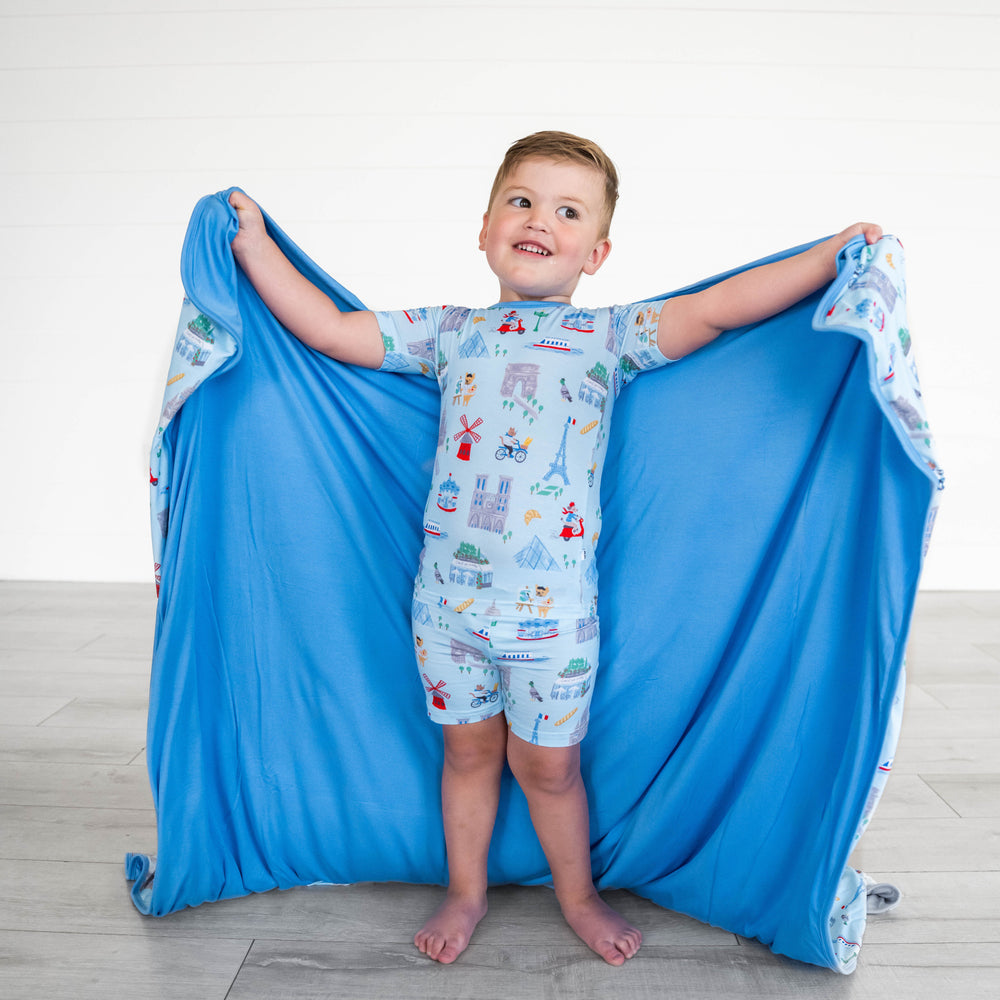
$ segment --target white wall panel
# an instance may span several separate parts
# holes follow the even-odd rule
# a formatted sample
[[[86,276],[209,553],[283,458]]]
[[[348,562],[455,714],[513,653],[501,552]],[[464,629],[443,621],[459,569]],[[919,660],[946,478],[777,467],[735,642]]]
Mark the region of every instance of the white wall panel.
[[[806,13],[766,10],[672,9],[615,5],[567,10],[537,4],[527,7],[465,5],[413,7],[346,6],[334,9],[282,8],[234,13],[202,9],[174,13],[161,11],[7,18],[0,44],[0,58],[8,67],[117,66],[212,64],[221,67],[241,64],[330,62],[334,57],[361,65],[372,60],[422,60],[460,65],[487,57],[539,67],[546,80],[561,64],[579,59],[582,50],[594,53],[593,63],[704,63],[724,65],[830,65],[839,67],[993,65],[989,33],[975,30],[970,17],[963,33],[948,29],[955,17],[943,13],[900,16],[870,11],[862,15],[829,10]]]
[[[622,5],[606,0],[545,0],[542,4],[528,0],[435,0],[370,0],[296,0],[296,9],[327,10],[362,8],[393,12],[432,8],[475,8],[484,12],[535,10],[540,7],[566,11],[595,8],[613,12]],[[159,0],[155,4],[140,0],[47,0],[5,0],[0,9],[0,15],[57,15],[103,13],[136,14],[151,10],[178,13],[191,13],[192,0]],[[763,10],[803,15],[831,12],[831,0],[768,0],[765,6],[760,0],[627,0],[627,7],[642,10],[709,10],[717,14]],[[847,0],[836,7],[838,13],[863,14],[875,13],[908,16],[915,14],[947,14],[954,17],[963,17],[995,14],[995,0],[864,0]],[[201,7],[233,14],[281,9],[279,0],[212,0]]]
[[[323,117],[213,118],[0,124],[0,171],[7,173],[64,174],[70,165],[89,172],[127,171],[134,172],[264,168],[288,170],[306,164],[323,169],[380,168],[418,152],[422,170],[474,166],[491,176],[495,166],[482,151],[502,151],[524,128],[555,119],[566,128],[592,127],[609,147],[620,149],[618,160],[630,161],[640,143],[666,169],[681,167],[726,172],[781,171],[804,175],[812,170],[835,167],[853,173],[868,158],[890,151],[901,172],[980,176],[995,151],[996,125],[941,122],[841,121],[783,118],[733,119],[569,113],[550,115],[533,112],[445,119],[442,115],[417,113],[398,118],[355,117],[332,114]],[[471,148],[452,150],[456,127]],[[872,175],[883,174],[890,164],[882,164]]]
[[[580,303],[627,300],[672,288],[840,228],[857,218],[875,218],[904,239],[909,255],[913,334],[949,486],[923,582],[928,587],[1000,588],[1000,539],[993,512],[1000,483],[1000,401],[993,385],[1000,354],[986,302],[996,285],[1000,127],[1000,15],[995,0],[877,0],[834,5],[825,0],[662,2],[655,0],[540,0],[536,3],[299,1],[293,8],[260,0],[152,0],[0,0],[0,297],[5,365],[0,366],[0,470],[0,578],[149,579],[145,463],[180,299],[178,256],[188,215],[197,197],[238,183],[258,198],[300,245],[366,302],[384,307],[493,299],[496,287],[474,242],[492,174],[508,143],[532,130],[555,127],[590,135],[606,146],[622,172],[622,196],[607,267],[577,292]]]
[[[429,109],[448,116],[494,114],[506,109],[531,107],[539,114],[563,114],[569,109],[577,80],[593,72],[594,62],[581,56],[560,62],[558,76],[540,89],[538,79],[516,62],[500,56],[485,65],[414,59],[366,61],[361,77],[354,61],[296,64],[205,65],[158,66],[22,68],[0,76],[5,121],[36,121],[154,119],[324,116],[334,111],[345,117],[399,116],[401,108]],[[949,66],[930,75],[924,68],[867,66],[858,69],[835,65],[792,66],[784,62],[753,67],[751,87],[745,65],[655,62],[616,63],[611,83],[587,91],[585,113],[727,119],[780,117],[841,121],[849,109],[852,120],[971,122],[997,121],[996,70]]]

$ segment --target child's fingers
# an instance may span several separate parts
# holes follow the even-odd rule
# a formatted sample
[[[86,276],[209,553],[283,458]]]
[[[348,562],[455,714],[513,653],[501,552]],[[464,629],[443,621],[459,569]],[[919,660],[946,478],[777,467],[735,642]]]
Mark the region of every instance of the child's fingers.
[[[238,225],[238,232],[235,239],[240,240],[259,235],[263,230],[263,218],[260,210],[256,203],[241,191],[232,191],[229,197],[229,204],[235,209]]]
[[[861,223],[861,232],[865,237],[868,244],[872,244],[878,241],[881,237],[883,233],[881,226],[871,223]]]
[[[838,241],[838,246],[845,246],[854,236],[862,235],[868,244],[872,244],[878,241],[881,237],[883,233],[881,226],[874,223],[859,222],[848,227],[839,234]]]
[[[230,195],[229,200],[229,204],[236,210],[241,221],[246,220],[260,216],[260,210],[256,203],[241,191],[235,190]]]

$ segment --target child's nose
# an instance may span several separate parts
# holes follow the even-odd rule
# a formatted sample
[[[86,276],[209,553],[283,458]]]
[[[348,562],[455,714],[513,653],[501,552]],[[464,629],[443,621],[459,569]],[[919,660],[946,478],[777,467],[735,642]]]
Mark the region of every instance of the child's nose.
[[[534,210],[529,215],[526,222],[527,227],[531,229],[547,231],[548,225],[542,213],[538,210]]]

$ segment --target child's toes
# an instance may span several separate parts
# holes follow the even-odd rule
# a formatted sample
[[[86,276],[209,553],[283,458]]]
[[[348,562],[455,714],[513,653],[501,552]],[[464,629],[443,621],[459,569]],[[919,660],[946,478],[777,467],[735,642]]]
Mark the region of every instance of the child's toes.
[[[629,956],[624,953],[615,943],[609,941],[607,942],[599,942],[596,949],[599,955],[608,963],[614,966],[619,966],[623,964]]]
[[[632,958],[638,951],[641,945],[642,937],[640,932],[635,931],[627,933],[617,942],[619,949],[626,958]]]
[[[444,945],[435,957],[440,964],[450,964],[456,960],[462,952],[464,948],[456,944],[450,944],[446,941]]]

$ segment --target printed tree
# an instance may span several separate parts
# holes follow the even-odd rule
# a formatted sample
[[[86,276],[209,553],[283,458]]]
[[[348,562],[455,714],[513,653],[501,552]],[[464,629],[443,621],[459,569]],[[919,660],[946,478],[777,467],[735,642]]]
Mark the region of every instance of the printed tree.
[[[489,562],[486,558],[482,556],[480,549],[472,543],[462,542],[453,555],[457,558],[482,564]]]
[[[606,367],[602,362],[597,362],[586,374],[597,383],[606,388],[608,387],[608,372]]]
[[[583,657],[575,657],[570,660],[566,668],[559,675],[563,677],[571,677],[583,674],[587,672],[591,669],[589,662]]]
[[[214,324],[206,315],[199,313],[188,325],[189,329],[208,343],[214,343]]]
[[[620,365],[624,380],[627,381],[636,373],[640,370],[639,367],[631,356],[627,354],[621,358]]]

